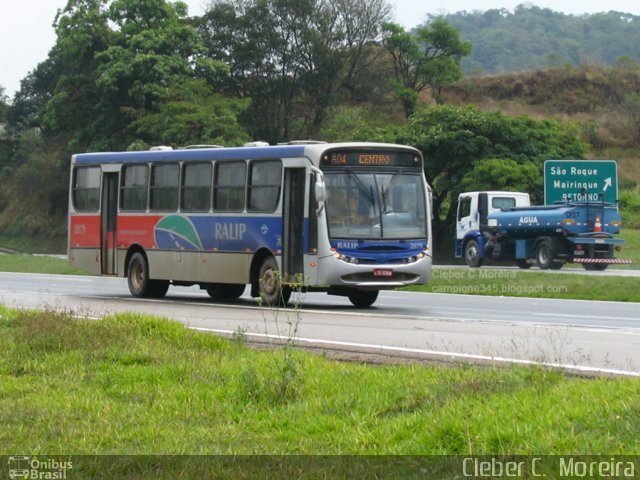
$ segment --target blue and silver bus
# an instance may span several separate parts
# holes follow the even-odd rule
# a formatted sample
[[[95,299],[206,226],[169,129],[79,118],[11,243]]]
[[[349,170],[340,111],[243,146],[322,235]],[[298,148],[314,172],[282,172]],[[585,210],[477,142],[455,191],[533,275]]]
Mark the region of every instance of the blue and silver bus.
[[[252,297],[259,297],[269,304],[286,304],[293,289],[345,296],[358,308],[373,305],[380,290],[427,283],[431,277],[432,251],[430,190],[425,178],[421,153],[414,148],[395,144],[298,142],[270,146],[259,142],[241,147],[205,147],[178,149],[157,146],[149,151],[75,154],[72,158],[70,183],[68,253],[70,264],[95,275],[126,276],[131,294],[136,297],[164,297],[170,285],[198,285],[214,299],[240,298],[248,284]]]

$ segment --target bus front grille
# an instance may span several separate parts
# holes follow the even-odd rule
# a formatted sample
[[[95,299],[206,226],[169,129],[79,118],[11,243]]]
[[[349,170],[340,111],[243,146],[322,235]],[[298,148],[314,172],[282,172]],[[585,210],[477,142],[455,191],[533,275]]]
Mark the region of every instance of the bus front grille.
[[[371,282],[380,283],[411,283],[416,281],[420,277],[416,274],[401,272],[394,272],[390,275],[386,276],[379,276],[374,274],[374,272],[360,272],[358,273],[353,273],[342,276],[341,278],[344,282],[349,283]]]

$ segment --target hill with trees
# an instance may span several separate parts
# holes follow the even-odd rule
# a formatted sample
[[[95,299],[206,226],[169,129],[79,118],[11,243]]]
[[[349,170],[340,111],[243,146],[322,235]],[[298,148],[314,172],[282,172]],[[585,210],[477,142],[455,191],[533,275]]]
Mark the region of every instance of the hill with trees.
[[[569,15],[522,3],[512,11],[503,8],[484,11],[459,12],[429,19],[442,18],[461,32],[461,38],[472,43],[474,51],[462,61],[462,67],[466,74],[477,75],[499,73],[525,69],[572,65],[602,64],[612,66],[622,57],[627,57],[635,61],[640,61],[640,53],[637,47],[640,43],[640,17],[626,13],[613,11],[595,14]]]

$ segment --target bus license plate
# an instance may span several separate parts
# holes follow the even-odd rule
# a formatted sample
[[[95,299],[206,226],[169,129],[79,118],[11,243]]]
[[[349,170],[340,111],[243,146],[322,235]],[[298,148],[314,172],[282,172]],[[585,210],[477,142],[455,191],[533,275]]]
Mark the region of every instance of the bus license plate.
[[[389,277],[393,276],[393,269],[379,268],[373,270],[373,275],[376,277]]]

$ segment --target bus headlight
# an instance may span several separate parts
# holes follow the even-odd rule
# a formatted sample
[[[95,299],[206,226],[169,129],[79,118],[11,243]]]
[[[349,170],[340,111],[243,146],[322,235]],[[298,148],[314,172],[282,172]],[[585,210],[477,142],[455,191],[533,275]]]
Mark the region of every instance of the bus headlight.
[[[337,259],[353,264],[359,264],[359,260],[357,258],[341,254],[341,253],[336,251],[335,253],[334,251],[334,257]]]

